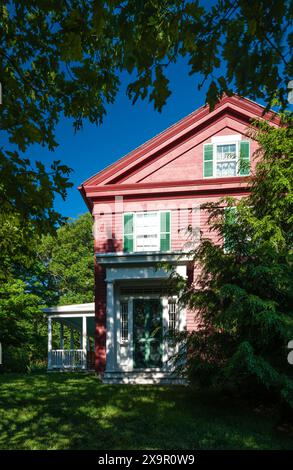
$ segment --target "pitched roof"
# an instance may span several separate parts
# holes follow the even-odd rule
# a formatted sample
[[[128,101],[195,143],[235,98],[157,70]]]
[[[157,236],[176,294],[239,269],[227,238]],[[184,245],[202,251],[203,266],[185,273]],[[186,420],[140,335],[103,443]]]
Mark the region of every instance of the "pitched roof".
[[[89,178],[82,184],[78,188],[90,209],[90,205],[86,193],[93,187],[102,187],[106,185],[114,185],[123,183],[123,178],[139,167],[144,165],[151,161],[164,149],[171,148],[179,141],[183,140],[193,133],[199,132],[211,123],[221,118],[226,115],[230,115],[239,120],[248,124],[255,118],[270,120],[275,124],[279,124],[279,119],[277,114],[273,111],[266,112],[265,107],[246,98],[233,95],[232,97],[224,96],[220,102],[216,105],[213,111],[210,111],[209,106],[205,105],[199,108],[187,116],[152,138],[98,173]]]

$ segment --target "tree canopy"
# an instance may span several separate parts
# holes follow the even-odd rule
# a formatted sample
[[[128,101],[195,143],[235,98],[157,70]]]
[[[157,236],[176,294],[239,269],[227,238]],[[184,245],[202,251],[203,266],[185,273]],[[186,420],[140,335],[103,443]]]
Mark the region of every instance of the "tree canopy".
[[[198,88],[207,85],[207,102],[213,107],[223,92],[228,94],[235,92],[253,99],[263,98],[270,107],[276,98],[286,108],[288,83],[292,73],[291,49],[292,43],[292,4],[289,0],[277,1],[257,0],[250,2],[239,0],[216,0],[212,3],[178,0],[127,0],[83,1],[47,0],[42,2],[21,0],[2,0],[0,7],[1,29],[0,58],[0,73],[3,97],[0,107],[0,129],[7,133],[9,140],[17,149],[12,151],[8,147],[0,149],[0,198],[2,211],[17,213],[21,221],[28,221],[44,233],[57,226],[62,219],[53,209],[54,195],[58,193],[65,198],[70,170],[59,162],[53,162],[51,168],[45,168],[40,159],[35,165],[31,165],[28,157],[23,155],[31,144],[47,145],[52,151],[56,146],[55,128],[61,115],[71,118],[75,129],[79,129],[85,119],[98,124],[102,122],[108,104],[113,102],[121,85],[121,73],[126,71],[129,75],[128,95],[132,101],[148,98],[160,111],[171,93],[167,68],[181,57],[187,60],[189,73],[194,75]]]
[[[86,213],[75,220],[69,221],[57,230],[56,236],[48,235],[43,237],[37,251],[39,262],[39,268],[37,279],[37,287],[41,288],[39,295],[45,300],[47,304],[62,305],[89,302],[94,302],[94,260],[93,247],[92,218],[90,214]]]
[[[69,221],[61,226],[54,235],[49,234],[41,236],[32,231],[29,243],[24,244],[22,234],[14,224],[1,226],[2,230],[7,233],[7,243],[13,243],[14,249],[12,260],[1,252],[1,271],[2,275],[0,283],[0,340],[3,346],[4,362],[4,370],[26,370],[38,364],[44,366],[47,354],[47,323],[42,310],[45,306],[60,305],[75,303],[92,302],[94,298],[94,268],[92,222],[91,215],[87,213],[74,220]],[[23,247],[27,247],[26,251],[22,253]]]

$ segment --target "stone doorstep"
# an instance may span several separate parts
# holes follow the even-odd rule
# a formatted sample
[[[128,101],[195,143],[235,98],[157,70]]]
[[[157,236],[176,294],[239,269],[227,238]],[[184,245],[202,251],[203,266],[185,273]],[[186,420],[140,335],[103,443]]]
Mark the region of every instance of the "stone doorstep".
[[[106,372],[103,377],[103,383],[112,384],[183,384],[181,385],[187,384],[186,379],[176,376],[172,376],[171,372],[163,372],[141,371],[142,372],[134,371],[128,371],[124,372],[115,371],[111,372]]]

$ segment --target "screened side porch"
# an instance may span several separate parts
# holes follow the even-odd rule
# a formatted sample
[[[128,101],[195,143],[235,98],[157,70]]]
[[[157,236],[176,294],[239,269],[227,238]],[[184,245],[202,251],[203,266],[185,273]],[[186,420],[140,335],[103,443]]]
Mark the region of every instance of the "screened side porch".
[[[95,321],[94,320],[94,304],[80,304],[75,305],[56,307],[52,307],[45,309],[48,319],[48,370],[94,370],[95,363],[94,342]]]

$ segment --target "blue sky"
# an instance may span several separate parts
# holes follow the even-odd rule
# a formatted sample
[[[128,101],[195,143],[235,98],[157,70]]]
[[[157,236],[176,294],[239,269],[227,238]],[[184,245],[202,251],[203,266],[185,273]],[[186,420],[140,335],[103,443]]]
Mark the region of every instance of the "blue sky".
[[[28,149],[27,154],[32,160],[37,159],[49,164],[53,160],[60,160],[74,170],[71,176],[71,180],[75,185],[69,190],[65,203],[60,197],[56,198],[55,208],[65,216],[74,218],[88,210],[77,188],[84,181],[104,168],[196,109],[205,103],[205,89],[198,93],[197,86],[197,79],[193,76],[188,76],[188,70],[186,64],[181,60],[178,64],[171,66],[168,75],[170,82],[172,93],[161,113],[158,113],[148,101],[138,101],[133,106],[126,95],[125,90],[130,78],[125,74],[122,79],[122,87],[113,105],[108,105],[107,114],[102,125],[97,126],[84,122],[84,128],[75,134],[70,120],[62,117],[56,130],[56,138],[59,145],[55,151],[51,152],[44,148],[35,146]]]
[[[198,76],[189,76],[187,64],[181,59],[178,63],[169,67],[168,76],[172,93],[161,113],[154,110],[153,105],[146,100],[137,102],[132,105],[125,92],[130,79],[126,72],[122,77],[122,88],[116,98],[115,103],[107,107],[107,114],[102,125],[98,126],[85,122],[83,129],[75,133],[72,125],[72,121],[62,117],[56,129],[56,139],[59,145],[54,152],[37,145],[28,148],[26,154],[31,161],[40,160],[48,165],[54,160],[59,160],[73,169],[70,179],[73,183],[73,187],[69,190],[65,202],[57,195],[54,208],[64,216],[74,218],[86,212],[87,208],[77,188],[83,182],[132,150],[201,106],[205,104],[206,86],[199,92],[197,86],[199,80]]]

